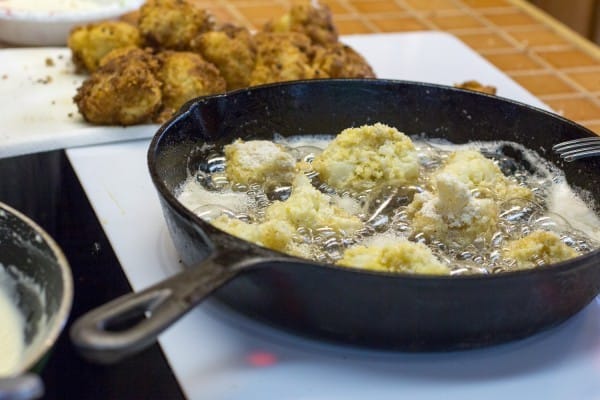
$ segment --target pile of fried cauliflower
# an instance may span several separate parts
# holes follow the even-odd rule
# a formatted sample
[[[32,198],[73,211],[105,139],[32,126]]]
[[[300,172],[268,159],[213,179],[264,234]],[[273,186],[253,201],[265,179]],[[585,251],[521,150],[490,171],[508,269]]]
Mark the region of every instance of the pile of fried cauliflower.
[[[78,90],[74,99],[85,120],[93,124],[108,125],[130,125],[153,122],[160,123],[165,121],[187,101],[193,98],[261,84],[302,79],[329,78],[352,78],[375,77],[372,69],[362,56],[348,46],[340,42],[328,8],[315,2],[307,2],[293,6],[286,15],[266,23],[262,30],[254,33],[243,27],[217,22],[211,13],[185,0],[148,0],[139,10],[134,21],[107,21],[73,28],[68,39],[73,61],[78,70],[90,74]]]

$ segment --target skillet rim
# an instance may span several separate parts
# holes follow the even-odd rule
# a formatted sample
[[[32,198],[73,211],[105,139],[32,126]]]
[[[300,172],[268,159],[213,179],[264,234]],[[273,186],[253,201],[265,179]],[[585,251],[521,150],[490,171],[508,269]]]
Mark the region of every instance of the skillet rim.
[[[414,273],[378,271],[347,267],[305,259],[274,250],[237,237],[215,227],[199,217],[177,200],[161,179],[156,167],[156,161],[158,145],[162,139],[171,133],[171,128],[175,123],[185,119],[200,105],[223,98],[227,99],[245,93],[256,91],[271,90],[275,88],[306,85],[349,84],[387,85],[400,86],[406,85],[419,87],[440,89],[450,93],[458,92],[468,96],[485,97],[495,102],[509,103],[520,108],[524,108],[573,127],[578,131],[592,137],[598,136],[586,127],[555,113],[515,100],[504,97],[441,84],[406,80],[371,78],[323,78],[281,82],[258,85],[217,94],[199,97],[189,100],[155,132],[149,145],[146,159],[151,179],[159,195],[176,211],[187,218],[211,240],[214,235],[211,230],[232,239],[274,255],[272,261],[296,262],[345,273],[366,275],[397,280],[442,282],[489,281],[509,280],[536,275],[560,274],[587,267],[593,258],[600,256],[600,248],[593,250],[588,253],[556,263],[528,269],[508,271],[495,274],[452,275],[431,275]],[[208,246],[214,249],[212,242]]]

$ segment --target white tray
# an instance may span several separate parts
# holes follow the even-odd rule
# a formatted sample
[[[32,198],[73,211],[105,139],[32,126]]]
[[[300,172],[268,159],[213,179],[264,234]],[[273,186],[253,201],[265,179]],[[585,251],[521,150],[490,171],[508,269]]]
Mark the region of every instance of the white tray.
[[[195,309],[173,326],[159,340],[185,394],[191,399],[273,399],[318,400],[413,399],[560,399],[597,400],[600,395],[600,309],[597,300],[561,326],[521,341],[479,350],[447,353],[415,354],[370,351],[321,343],[274,330],[225,310],[209,300]],[[68,155],[134,290],[139,290],[180,270],[178,258],[168,235],[155,192],[147,172],[146,161],[147,140],[69,150]],[[446,84],[472,79],[497,86],[500,95],[538,106],[542,103],[452,36],[429,32],[423,33],[360,36],[344,38],[370,59],[380,77],[427,81]]]
[[[70,51],[65,48],[21,48],[21,49],[0,49],[0,158],[69,147],[150,137],[156,131],[157,125],[143,125],[128,127],[114,127],[94,126],[84,122],[73,101],[77,89],[86,76],[74,73]]]

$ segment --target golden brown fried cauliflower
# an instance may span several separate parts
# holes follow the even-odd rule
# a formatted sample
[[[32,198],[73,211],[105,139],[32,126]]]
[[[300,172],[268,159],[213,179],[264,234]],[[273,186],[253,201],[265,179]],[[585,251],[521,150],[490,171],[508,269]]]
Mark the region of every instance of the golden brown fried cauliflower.
[[[140,9],[138,25],[145,45],[162,50],[190,50],[192,41],[198,34],[214,29],[214,23],[212,15],[207,11],[198,7],[186,0],[148,0]]]
[[[149,122],[161,106],[162,99],[161,90],[161,83],[154,77],[154,71],[157,67],[156,61],[150,52],[139,49],[134,49],[118,57],[113,58],[97,70],[79,87],[74,100],[85,120],[92,123],[103,125],[130,125]]]
[[[407,211],[412,220],[414,234],[422,234],[429,240],[436,240],[454,247],[464,247],[479,239],[489,241],[497,230],[498,220],[498,208],[494,200],[474,198],[467,185],[451,174],[438,174],[435,178],[435,193],[424,192],[416,194]]]
[[[484,85],[479,82],[475,80],[469,80],[461,83],[454,84],[454,87],[490,94],[495,95],[497,91],[496,87],[488,85]]]
[[[277,33],[261,32],[255,35],[255,39],[257,48],[256,63],[251,75],[250,84],[255,85],[276,82],[315,78],[315,71],[311,64],[312,55],[313,49],[309,38],[304,34],[292,32],[288,33]]]
[[[198,52],[208,61],[214,64],[219,70],[227,83],[227,89],[230,90],[246,87],[250,84],[250,77],[255,64],[256,52],[253,36],[246,28],[236,27],[232,25],[227,25],[218,30],[203,33],[193,40],[191,44],[193,50]]]
[[[520,198],[529,199],[533,198],[533,194],[530,189],[519,185],[506,177],[495,163],[476,150],[460,150],[451,154],[444,165],[440,169],[437,173],[448,173],[455,176],[472,190],[478,190],[481,197],[490,197],[499,201],[506,200],[512,198]]]
[[[416,182],[419,176],[419,164],[417,152],[411,140],[405,135],[394,128],[381,123],[353,128],[348,128],[341,132],[313,161],[313,169],[319,173],[320,179],[337,190],[359,192],[370,189],[380,184],[410,185]]]
[[[297,32],[302,33],[309,37],[313,43],[326,45],[336,43],[338,39],[338,34],[332,19],[332,15],[328,7],[315,1],[305,1],[291,7],[288,13],[278,19],[267,22],[262,31],[269,32]]]
[[[196,97],[224,92],[226,85],[225,81],[220,74],[217,68],[212,64],[206,61],[199,54],[188,52],[165,51],[157,55],[160,65],[156,75],[158,79],[162,84],[162,94],[163,110],[158,118],[158,122],[164,121],[182,106],[186,102]]]
[[[320,77],[335,78],[374,78],[375,74],[369,64],[362,56],[349,46],[340,43],[336,43],[324,47],[318,46],[315,51],[315,55],[312,63],[315,70],[319,72]]]
[[[578,254],[574,249],[568,246],[560,240],[559,236],[554,233],[545,231],[535,231],[530,234],[520,239],[508,243],[504,252],[503,256],[508,259],[514,260],[517,268],[522,269],[533,268],[540,265],[546,265],[566,260],[577,256]]]
[[[295,174],[296,159],[280,145],[267,140],[257,140],[245,141],[238,139],[231,144],[225,146],[224,151],[226,159],[226,173],[227,177],[231,182],[244,184],[247,185],[253,183],[272,185],[279,185],[283,184],[288,185],[293,181]]]
[[[141,42],[140,34],[137,28],[125,22],[117,21],[105,21],[76,27],[71,31],[67,41],[69,49],[71,49],[73,62],[78,69],[83,71],[94,72],[99,66],[101,59],[112,50],[119,48],[133,46],[140,46]]]
[[[372,270],[390,272],[396,273],[401,272],[434,275],[445,275],[449,274],[449,269],[440,262],[426,245],[396,238],[385,240],[366,245],[359,245],[348,249],[344,252],[343,256],[336,264],[343,266]]]

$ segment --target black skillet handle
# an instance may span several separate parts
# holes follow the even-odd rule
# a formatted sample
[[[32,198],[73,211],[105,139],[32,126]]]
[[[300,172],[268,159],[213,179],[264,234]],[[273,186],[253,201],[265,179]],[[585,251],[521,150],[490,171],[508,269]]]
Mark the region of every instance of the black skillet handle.
[[[205,261],[168,279],[139,292],[124,295],[85,314],[74,323],[70,331],[71,340],[80,354],[90,361],[107,364],[115,362],[142,350],[155,342],[159,334],[199,303],[215,290],[236,276],[242,271],[265,261],[262,257],[240,254],[235,263],[231,264],[232,257],[231,249],[227,255],[218,251]]]

